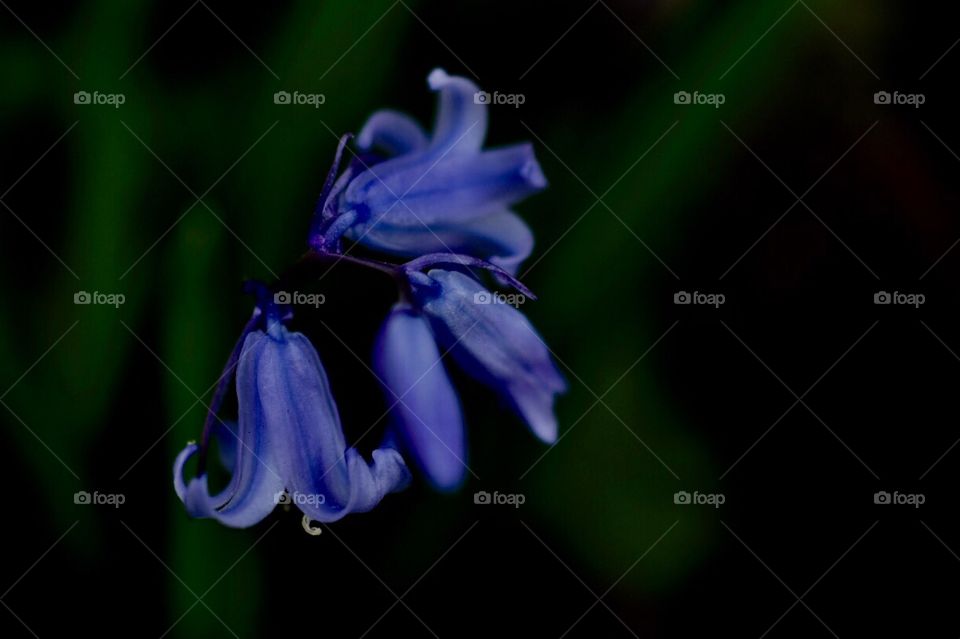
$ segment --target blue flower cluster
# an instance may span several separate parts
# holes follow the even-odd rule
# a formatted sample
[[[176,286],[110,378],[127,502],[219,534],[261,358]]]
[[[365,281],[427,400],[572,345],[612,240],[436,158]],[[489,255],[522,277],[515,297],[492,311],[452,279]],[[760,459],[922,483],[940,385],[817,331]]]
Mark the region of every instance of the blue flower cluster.
[[[530,144],[484,150],[488,106],[475,98],[479,88],[471,81],[436,69],[428,76],[429,87],[439,94],[439,114],[431,137],[412,118],[386,109],[371,116],[354,141],[353,158],[341,169],[350,136],[343,136],[310,225],[306,262],[346,260],[390,273],[399,284],[400,301],[391,309],[377,336],[372,363],[389,407],[390,423],[381,445],[367,459],[347,443],[327,377],[316,350],[307,337],[287,328],[293,310],[274,295],[280,286],[253,285],[257,305],[229,360],[214,397],[200,443],[190,443],[174,461],[174,489],[191,516],[213,518],[228,526],[246,527],[263,520],[278,503],[293,503],[304,513],[304,521],[332,522],[350,513],[369,511],[388,493],[403,489],[412,478],[405,459],[410,459],[437,490],[455,491],[465,480],[466,441],[462,406],[442,360],[445,353],[468,375],[493,389],[544,443],[553,443],[558,435],[553,400],[567,388],[542,339],[516,306],[498,302],[503,294],[490,292],[477,278],[488,271],[499,285],[514,287],[518,298],[534,296],[514,276],[533,248],[533,234],[509,207],[547,186]],[[205,454],[214,437],[230,479],[224,489],[210,495]],[[234,377],[238,403],[237,423],[224,422],[216,415]],[[349,255],[357,245],[398,262]],[[196,455],[196,476],[184,480],[185,464]]]

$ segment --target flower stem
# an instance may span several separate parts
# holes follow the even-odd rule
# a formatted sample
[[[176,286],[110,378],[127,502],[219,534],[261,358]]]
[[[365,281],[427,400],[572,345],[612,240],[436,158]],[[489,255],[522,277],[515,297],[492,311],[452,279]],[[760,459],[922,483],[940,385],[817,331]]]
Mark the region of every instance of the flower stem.
[[[392,263],[361,257],[353,256],[346,253],[329,253],[312,250],[304,255],[303,259],[320,262],[333,262],[334,265],[341,260],[346,262],[386,273],[393,277],[397,277],[400,272],[400,266]]]

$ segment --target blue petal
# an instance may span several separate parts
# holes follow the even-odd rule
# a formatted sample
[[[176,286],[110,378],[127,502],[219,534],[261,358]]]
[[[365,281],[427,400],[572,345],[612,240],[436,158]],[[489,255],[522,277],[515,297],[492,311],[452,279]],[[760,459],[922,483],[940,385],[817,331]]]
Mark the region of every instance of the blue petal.
[[[237,369],[237,389],[240,406],[240,417],[236,437],[235,459],[231,478],[226,488],[215,496],[210,496],[206,475],[195,478],[185,485],[182,478],[184,464],[196,451],[196,445],[190,445],[179,454],[174,467],[175,489],[191,516],[213,518],[228,526],[245,527],[257,524],[274,509],[276,494],[284,489],[282,470],[276,454],[279,441],[276,434],[268,431],[250,405],[258,394],[255,372],[264,342],[271,340],[263,332],[249,334],[245,341]]]
[[[351,483],[351,498],[344,511],[353,513],[371,511],[388,494],[406,488],[411,478],[410,472],[399,452],[391,447],[385,446],[372,451],[372,462],[368,464],[361,454],[354,447],[347,450],[345,456]],[[313,519],[324,521],[305,510]]]
[[[407,115],[391,110],[382,110],[374,113],[367,121],[357,136],[356,141],[358,147],[363,150],[368,151],[376,147],[381,149],[391,156],[404,154],[426,148],[428,144],[428,138],[418,123]]]
[[[367,121],[357,139],[358,148],[365,151],[379,145],[391,158],[357,177],[345,196],[340,211],[345,212],[360,207],[366,212],[382,212],[390,203],[383,207],[365,202],[366,192],[373,185],[380,187],[380,195],[393,198],[393,203],[403,207],[396,200],[405,195],[427,174],[436,170],[438,162],[448,157],[452,158],[460,154],[475,156],[480,153],[486,129],[486,105],[474,103],[473,95],[479,88],[464,78],[449,76],[440,69],[435,69],[428,78],[431,88],[440,92],[440,102],[434,134],[429,141],[417,123],[406,115],[390,110],[379,110]],[[388,182],[385,177],[392,176],[396,177]]]
[[[265,342],[257,363],[256,377],[259,393],[255,408],[265,427],[277,437],[277,457],[281,472],[287,479],[286,489],[294,496],[296,505],[313,520],[324,522],[334,521],[349,513],[370,510],[388,493],[403,487],[410,476],[397,451],[387,449],[374,452],[374,464],[368,465],[357,451],[346,449],[345,439],[326,375],[315,349],[304,335],[281,328],[278,337]]]
[[[459,272],[433,269],[423,281],[417,278],[411,280],[414,292],[432,323],[442,343],[453,349],[452,354],[468,373],[497,390],[508,402],[541,440],[550,443],[557,439],[557,422],[553,410],[554,396],[566,390],[566,383],[553,363],[546,345],[526,318],[514,307],[500,303],[489,303],[490,293],[477,281]]]
[[[403,156],[377,164],[355,178],[346,189],[340,206],[342,212],[355,211],[362,212],[360,224],[353,228],[353,237],[359,239],[369,227],[382,225],[386,232],[420,231],[426,226],[449,226],[496,213],[546,187],[546,180],[529,144],[518,145],[472,154],[449,156],[434,162],[426,158],[412,163],[413,156]]]
[[[479,151],[485,138],[487,127],[487,105],[474,99],[479,90],[478,86],[468,79],[458,76],[451,76],[441,69],[437,68],[427,77],[430,88],[440,93],[439,107],[433,136],[430,145],[430,152],[435,156],[465,152]]]
[[[521,263],[532,253],[534,242],[532,233],[520,217],[508,210],[501,211],[457,224],[439,224],[432,226],[395,227],[380,223],[368,228],[361,242],[366,246],[382,252],[408,257],[414,257],[429,253],[450,252],[465,254],[487,260],[515,275]]]
[[[477,245],[489,247],[485,249],[474,248],[474,255],[481,256],[515,276],[522,263],[532,252],[534,245],[533,233],[521,218],[511,211],[504,211],[465,225],[473,235],[471,242],[475,248]]]
[[[384,386],[386,400],[391,409],[392,428],[398,433],[418,464],[434,486],[441,490],[452,490],[459,487],[465,476],[465,444],[464,429],[459,401],[442,363],[441,358],[427,320],[407,306],[398,304],[391,312],[382,327],[374,348],[374,369]]]

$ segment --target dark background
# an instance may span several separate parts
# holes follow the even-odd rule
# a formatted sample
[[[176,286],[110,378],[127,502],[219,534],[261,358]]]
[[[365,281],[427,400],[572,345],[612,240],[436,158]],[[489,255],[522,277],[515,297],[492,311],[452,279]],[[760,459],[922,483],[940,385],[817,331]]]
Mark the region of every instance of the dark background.
[[[4,550],[0,564],[2,636],[55,636],[64,625],[109,636],[389,636],[686,637],[708,632],[728,636],[956,636],[960,535],[956,517],[958,353],[958,221],[957,27],[948,9],[931,3],[786,1],[510,2],[294,2],[253,8],[229,2],[81,2],[65,5],[1,0],[0,187],[0,393]],[[393,106],[430,123],[435,103],[424,79],[434,66],[471,77],[486,90],[525,95],[522,107],[491,106],[489,145],[532,140],[552,187],[519,207],[539,242],[522,278],[541,298],[523,308],[556,353],[571,389],[558,403],[562,439],[545,449],[483,389],[457,376],[467,409],[473,476],[459,495],[439,496],[419,481],[369,514],[353,516],[310,538],[295,513],[279,511],[255,528],[238,531],[187,518],[171,487],[171,462],[187,440],[198,437],[212,385],[250,309],[240,282],[281,271],[302,251],[308,218],[340,133],[357,130],[374,109]],[[360,438],[386,408],[364,361],[394,293],[382,278],[340,264],[317,284],[328,303],[298,321],[322,354],[349,437]],[[325,94],[320,109],[273,104],[277,90]],[[874,305],[878,290],[925,294],[921,308]],[[473,504],[478,490],[524,494],[520,509]],[[72,304],[77,290],[124,294],[121,308]],[[674,305],[676,291],[723,293],[721,308]],[[80,490],[124,494],[120,508],[74,504]],[[121,107],[73,104],[79,90],[124,94]],[[674,104],[676,91],[724,94],[722,107]],[[673,503],[680,490],[725,495],[720,508]],[[922,107],[874,104],[876,91],[924,95]],[[920,508],[873,503],[881,490],[925,496]],[[372,447],[383,422],[359,446]]]

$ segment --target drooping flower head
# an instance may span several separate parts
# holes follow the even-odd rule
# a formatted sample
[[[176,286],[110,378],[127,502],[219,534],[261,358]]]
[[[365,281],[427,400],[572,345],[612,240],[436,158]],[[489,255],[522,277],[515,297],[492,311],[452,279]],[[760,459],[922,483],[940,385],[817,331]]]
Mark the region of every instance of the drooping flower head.
[[[553,408],[555,396],[566,390],[566,384],[541,337],[517,308],[504,302],[463,269],[468,266],[490,269],[522,290],[521,296],[533,298],[533,294],[500,268],[469,257],[441,254],[424,256],[407,264],[405,271],[413,300],[396,306],[383,325],[374,353],[374,368],[384,385],[393,423],[408,451],[433,484],[441,489],[454,489],[464,480],[465,437],[460,405],[444,366],[438,344],[468,374],[491,388],[513,409],[539,439],[552,444],[557,438],[557,423]]]
[[[371,464],[355,449],[347,447],[335,402],[317,352],[305,335],[287,330],[278,316],[278,309],[270,308],[264,315],[264,328],[246,334],[236,368],[236,387],[240,413],[235,429],[220,422],[219,438],[226,450],[231,477],[225,489],[211,496],[206,472],[186,482],[183,478],[184,465],[198,450],[197,444],[190,444],[179,454],[174,467],[175,490],[191,516],[213,518],[228,526],[248,527],[264,519],[280,502],[291,501],[312,521],[331,522],[351,513],[372,510],[386,494],[405,487],[410,475],[399,453],[388,446],[373,451]]]

